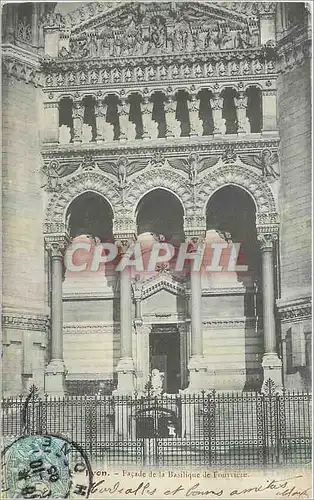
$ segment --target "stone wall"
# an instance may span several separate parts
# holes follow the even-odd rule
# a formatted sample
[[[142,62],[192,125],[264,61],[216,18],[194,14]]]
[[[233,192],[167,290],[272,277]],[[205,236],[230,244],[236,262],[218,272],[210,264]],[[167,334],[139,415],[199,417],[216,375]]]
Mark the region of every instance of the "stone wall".
[[[281,226],[280,231],[280,266],[281,296],[277,303],[282,320],[281,331],[285,384],[289,388],[301,389],[309,386],[309,359],[305,354],[308,350],[310,328],[309,324],[311,285],[311,89],[310,62],[306,61],[300,66],[296,66],[280,75],[278,79],[278,106],[279,112],[278,121],[279,133],[281,138],[280,147],[281,184],[279,197]]]
[[[42,95],[40,88],[34,86],[32,82],[26,83],[22,78],[18,80],[14,76],[5,74],[3,78],[3,200],[3,308],[5,317],[4,326],[4,393],[17,394],[27,390],[30,384],[34,383],[42,389],[44,384],[44,374],[45,346],[47,342],[45,316],[48,312],[47,307],[47,284],[45,276],[43,232],[42,228],[44,209],[41,186],[40,171],[41,167],[40,138]]]

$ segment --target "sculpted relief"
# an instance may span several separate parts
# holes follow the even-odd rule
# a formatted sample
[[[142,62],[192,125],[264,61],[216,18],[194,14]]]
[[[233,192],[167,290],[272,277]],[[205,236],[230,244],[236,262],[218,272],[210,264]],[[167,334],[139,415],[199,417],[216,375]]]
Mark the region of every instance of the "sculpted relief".
[[[105,57],[103,58],[149,55],[198,51],[215,51],[231,49],[245,49],[257,47],[259,43],[259,29],[258,20],[253,17],[243,18],[243,21],[221,20],[189,4],[178,5],[172,9],[171,5],[157,9],[153,4],[141,4],[136,6],[125,6],[123,11],[103,21],[93,28],[88,27],[85,32],[76,33],[73,31],[68,37],[64,32],[62,46],[59,52],[60,57],[86,58],[91,57]]]

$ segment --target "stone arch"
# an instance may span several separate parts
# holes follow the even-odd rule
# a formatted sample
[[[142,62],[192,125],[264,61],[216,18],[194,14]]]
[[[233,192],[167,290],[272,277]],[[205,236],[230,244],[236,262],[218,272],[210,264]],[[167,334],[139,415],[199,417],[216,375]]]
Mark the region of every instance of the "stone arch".
[[[209,173],[202,178],[201,187],[199,194],[199,203],[204,215],[206,215],[206,208],[209,200],[218,189],[228,185],[233,185],[243,189],[252,197],[256,207],[256,213],[273,213],[277,212],[276,204],[271,190],[266,181],[264,181],[261,177],[244,167],[239,167],[232,165],[223,165],[216,169],[212,169]]]
[[[125,199],[128,206],[132,207],[133,213],[135,215],[136,208],[141,200],[146,194],[155,189],[165,189],[175,196],[181,203],[183,209],[184,215],[191,209],[193,202],[190,189],[189,190],[187,179],[178,173],[165,167],[156,167],[145,171],[134,178],[128,187]]]
[[[105,198],[112,210],[114,217],[121,203],[120,197],[117,189],[117,185],[109,178],[101,172],[88,171],[86,172],[81,172],[66,179],[62,182],[57,192],[52,193],[46,209],[45,224],[49,226],[49,223],[66,225],[66,215],[68,208],[74,199],[86,192],[93,192]]]

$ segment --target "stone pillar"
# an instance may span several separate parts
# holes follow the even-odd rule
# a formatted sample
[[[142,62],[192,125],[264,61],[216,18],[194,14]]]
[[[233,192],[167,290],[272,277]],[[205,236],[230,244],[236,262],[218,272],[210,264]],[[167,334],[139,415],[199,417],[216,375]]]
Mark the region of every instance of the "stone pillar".
[[[59,102],[48,102],[44,104],[44,143],[59,143]]]
[[[273,233],[259,233],[258,238],[261,247],[262,265],[262,284],[263,306],[263,321],[264,343],[264,353],[262,362],[263,372],[263,391],[268,378],[274,382],[276,390],[282,390],[282,362],[279,358],[277,353],[276,338],[275,305],[274,271],[273,252],[273,243],[277,238],[277,234]]]
[[[206,389],[206,378],[205,374],[207,370],[206,364],[203,355],[203,336],[202,313],[202,296],[201,271],[193,271],[193,260],[191,264],[190,280],[191,296],[191,357],[188,364],[189,374],[189,385],[185,392],[199,392]],[[190,251],[194,253],[200,252],[199,246],[203,241],[203,237],[192,237],[193,247]]]
[[[275,13],[273,14],[267,14],[269,13],[260,16],[260,41],[262,45],[266,44],[269,40],[275,41]],[[279,7],[277,4],[277,8]]]
[[[158,123],[152,119],[153,103],[149,99],[149,97],[144,97],[141,106],[142,119],[143,129],[143,134],[142,138],[145,140],[152,139],[158,139]]]
[[[180,365],[181,383],[181,387],[185,387],[187,384],[187,367],[188,363],[187,362],[188,358],[187,351],[187,327],[186,323],[178,324],[178,328],[180,336]]]
[[[135,371],[132,353],[132,301],[131,278],[131,270],[130,266],[126,266],[120,273],[120,350],[121,348],[120,359],[117,366],[118,380],[118,385],[117,390],[113,392],[116,395],[125,395],[133,393],[135,386]],[[120,255],[122,259],[128,250],[128,249],[133,242],[132,239],[124,239],[116,242],[120,250]]]
[[[149,335],[152,329],[151,325],[137,325],[136,328],[137,357],[136,362],[136,387],[137,391],[144,391],[145,385],[148,381],[150,372],[149,359]]]
[[[181,124],[176,118],[176,110],[177,104],[175,100],[173,95],[169,95],[164,105],[166,125],[166,138],[168,139],[179,138],[181,135]]]
[[[224,120],[222,117],[223,102],[223,98],[219,93],[215,93],[211,99],[210,100],[212,112],[213,121],[214,125],[214,130],[213,132],[214,136],[224,135],[226,132],[225,118]]]
[[[273,135],[277,130],[277,105],[276,90],[275,89],[271,90],[263,90],[262,93],[262,134],[265,135],[269,134]]]
[[[203,135],[203,126],[201,120],[200,122],[199,113],[200,99],[194,94],[191,95],[191,100],[187,100],[189,113],[190,129],[190,137],[198,137]]]
[[[82,101],[77,101],[73,102],[73,142],[74,144],[78,144],[82,142],[83,123],[84,115],[84,107]]]
[[[60,31],[58,26],[48,26],[50,27],[45,27],[45,35],[44,49],[45,55],[47,55],[54,58],[59,56],[59,47]]]
[[[62,292],[63,270],[63,258],[65,249],[69,239],[67,234],[55,234],[45,236],[46,249],[49,253],[51,261],[51,349],[51,358],[49,363],[46,368],[45,379],[45,391],[49,394],[55,396],[64,396],[65,381],[65,367],[63,359],[63,315]]]
[[[247,134],[245,133],[250,133],[250,124],[246,114],[247,112],[247,108],[248,98],[245,92],[239,92],[238,97],[234,98],[236,109],[238,125],[238,129],[237,131],[238,135]]]

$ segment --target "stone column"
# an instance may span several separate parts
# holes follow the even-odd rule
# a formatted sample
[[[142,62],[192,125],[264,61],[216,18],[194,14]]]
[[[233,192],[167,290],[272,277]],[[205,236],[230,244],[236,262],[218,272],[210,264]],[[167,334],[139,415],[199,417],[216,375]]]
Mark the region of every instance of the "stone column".
[[[177,104],[175,100],[173,95],[169,95],[164,105],[166,125],[166,138],[168,139],[177,138],[181,136],[181,124],[176,118],[176,110]]]
[[[152,327],[151,325],[142,325],[136,325],[136,338],[137,348],[136,371],[136,387],[137,391],[144,391],[146,382],[148,382],[150,369],[149,362],[149,335],[151,331]]]
[[[83,123],[84,115],[84,107],[82,101],[77,101],[73,102],[73,142],[74,144],[78,144],[82,142]]]
[[[210,100],[212,112],[214,127],[213,135],[215,136],[224,135],[226,132],[225,118],[224,120],[222,117],[223,102],[223,98],[219,93],[215,93],[211,99]]]
[[[55,396],[63,396],[65,383],[65,367],[63,359],[63,315],[62,292],[63,270],[63,258],[65,249],[69,239],[67,234],[54,235],[45,236],[46,249],[49,253],[51,261],[51,352],[51,358],[49,363],[46,368],[45,379],[45,391],[49,394]]]
[[[187,362],[188,358],[187,349],[187,327],[186,323],[178,324],[178,328],[180,336],[180,363],[181,383],[181,387],[185,387],[187,384],[187,367],[188,363]]]
[[[158,123],[152,119],[153,103],[149,99],[149,97],[144,97],[141,106],[142,119],[143,129],[143,134],[142,138],[145,140],[152,139],[158,139]]]
[[[238,135],[247,134],[245,133],[250,133],[250,125],[249,120],[246,115],[247,109],[248,98],[245,92],[239,92],[238,96],[234,100],[236,109],[238,125],[238,129],[237,131]]]
[[[191,261],[190,283],[191,295],[191,357],[188,364],[189,374],[189,385],[185,392],[199,392],[206,389],[206,380],[205,373],[207,370],[206,364],[203,355],[203,336],[202,313],[202,296],[201,271],[193,271],[193,261]],[[200,251],[199,246],[203,241],[203,237],[193,237],[188,241],[192,241],[193,247],[190,251],[196,254]]]
[[[59,102],[48,102],[44,104],[44,142],[49,143],[59,143]]]
[[[132,353],[132,301],[131,278],[131,271],[130,266],[126,266],[120,273],[120,359],[117,366],[118,380],[118,385],[117,390],[113,392],[116,395],[125,395],[133,393],[135,386],[135,371]],[[121,258],[125,255],[133,241],[130,239],[117,240]]]
[[[263,390],[268,379],[273,381],[277,390],[282,390],[282,362],[279,358],[277,353],[276,338],[275,305],[274,271],[273,252],[273,243],[277,238],[277,234],[273,233],[259,233],[258,238],[260,244],[262,260],[262,284],[263,306],[263,320],[264,342],[264,353],[262,362],[263,372]]]
[[[275,14],[272,14],[266,13],[261,15],[260,16],[260,41],[262,45],[266,44],[269,40],[275,41]],[[277,5],[278,9],[279,5]]]
[[[200,99],[194,94],[191,95],[191,100],[187,100],[189,113],[190,129],[190,137],[198,137],[203,135],[203,126],[199,118],[199,113]]]
[[[272,90],[263,90],[262,93],[262,134],[267,136],[268,134],[273,135],[277,130],[277,103],[276,90],[274,89]]]
[[[58,57],[59,53],[59,47],[60,31],[58,26],[48,26],[50,27],[45,27],[44,34],[45,40],[44,45],[44,49],[45,55],[47,55],[51,57]]]

